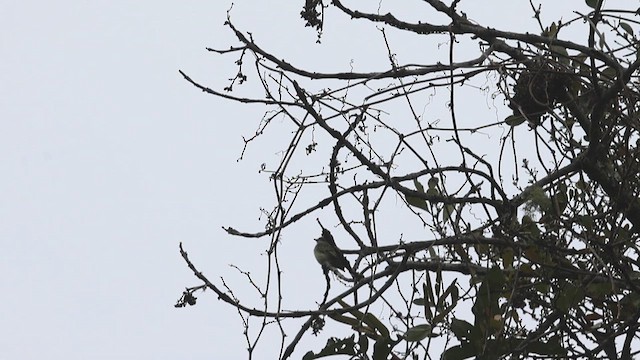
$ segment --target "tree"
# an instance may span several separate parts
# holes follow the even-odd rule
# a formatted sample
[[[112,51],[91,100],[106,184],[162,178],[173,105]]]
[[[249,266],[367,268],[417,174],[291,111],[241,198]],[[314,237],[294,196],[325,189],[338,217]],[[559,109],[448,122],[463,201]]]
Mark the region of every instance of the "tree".
[[[342,355],[363,359],[441,358],[446,359],[600,358],[630,359],[639,352],[640,280],[638,238],[640,231],[640,151],[638,25],[640,12],[626,4],[608,8],[602,0],[589,0],[576,7],[573,17],[544,23],[542,7],[530,0],[530,11],[539,28],[538,34],[505,30],[478,24],[460,1],[425,0],[417,21],[405,19],[392,9],[384,14],[378,6],[357,9],[339,0],[305,0],[300,15],[322,42],[323,29],[336,17],[345,16],[356,22],[370,22],[372,34],[386,41],[388,66],[373,72],[323,72],[289,63],[279,54],[272,54],[228,18],[227,25],[239,43],[225,50],[208,49],[220,55],[236,54],[237,73],[222,90],[211,89],[181,72],[186,81],[211,95],[241,103],[264,104],[266,111],[255,137],[247,140],[247,145],[276,119],[286,119],[292,131],[278,166],[262,168],[275,188],[275,205],[268,213],[265,232],[248,232],[225,227],[231,236],[272,239],[264,248],[274,262],[287,244],[280,241],[292,224],[305,221],[311,227],[323,208],[330,209],[334,215],[321,217],[351,263],[352,274],[327,267],[325,296],[316,308],[288,311],[277,305],[255,310],[234,297],[230,287],[217,285],[198,269],[181,246],[181,255],[202,284],[186,289],[176,306],[195,305],[197,292],[208,288],[244,318],[261,318],[282,336],[280,359],[290,358],[295,351],[306,359]],[[432,64],[402,63],[387,34],[411,34],[415,49],[433,48]],[[327,325],[351,332],[349,336],[330,335],[326,345],[311,349],[297,349],[301,337],[329,331]],[[490,102],[494,118],[475,116],[473,97]],[[250,82],[261,87],[260,96],[236,95]],[[283,330],[288,319],[302,319],[304,323],[296,329]],[[250,60],[256,71],[244,73]],[[258,336],[248,349],[251,358]]]

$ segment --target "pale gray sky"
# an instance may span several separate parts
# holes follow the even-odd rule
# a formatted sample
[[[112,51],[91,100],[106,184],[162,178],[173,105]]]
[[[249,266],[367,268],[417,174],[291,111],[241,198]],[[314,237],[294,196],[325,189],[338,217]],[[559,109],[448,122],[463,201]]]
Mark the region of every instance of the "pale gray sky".
[[[200,296],[199,306],[183,309],[172,308],[184,286],[198,285],[177,252],[181,240],[196,262],[215,281],[221,276],[241,280],[227,264],[241,264],[252,270],[261,269],[259,240],[230,239],[221,229],[222,225],[250,231],[260,231],[259,206],[272,206],[271,187],[257,172],[262,161],[277,161],[281,137],[274,133],[250,147],[245,161],[235,162],[243,147],[242,139],[255,129],[264,109],[259,106],[246,107],[217,99],[199,92],[179,77],[178,68],[207,85],[221,89],[234,73],[235,54],[224,58],[205,52],[204,47],[226,48],[237,43],[223,25],[230,2],[76,1],[47,2],[27,0],[0,2],[0,168],[0,294],[0,349],[2,359],[204,359],[243,358],[246,354],[238,314],[208,293]],[[384,45],[371,26],[361,22],[348,26],[346,20],[329,19],[323,45],[315,45],[315,33],[304,26],[298,15],[303,1],[244,1],[237,1],[231,15],[240,29],[253,32],[260,44],[300,65],[323,71],[348,71],[351,59],[364,72],[387,64]],[[297,287],[292,308],[312,307],[320,299],[324,280],[311,255],[312,241],[291,241],[292,266],[286,275]],[[353,39],[371,39],[364,47],[351,47]],[[495,12],[471,13],[470,18],[495,17]],[[410,40],[394,43],[398,48],[416,48]],[[302,283],[321,284],[299,292]],[[325,343],[309,338],[317,351]],[[529,11],[523,18],[535,30]]]
[[[230,197],[229,189],[256,173],[256,162],[234,163],[242,146],[241,135],[254,127],[251,121],[228,121],[230,107],[198,92],[179,77],[179,67],[202,76],[219,73],[203,47],[230,42],[222,26],[228,4],[211,5],[201,2],[101,1],[7,1],[0,4],[2,70],[0,84],[0,197],[0,244],[0,290],[3,298],[0,313],[0,357],[8,359],[212,359],[217,351],[241,354],[238,322],[224,321],[228,326],[221,327],[219,320],[234,315],[216,310],[214,302],[204,300],[198,309],[173,309],[183,286],[196,284],[178,254],[179,240],[194,251],[211,254],[213,241],[219,241],[222,223],[258,223],[255,202],[242,196]],[[214,345],[237,342],[239,349]]]

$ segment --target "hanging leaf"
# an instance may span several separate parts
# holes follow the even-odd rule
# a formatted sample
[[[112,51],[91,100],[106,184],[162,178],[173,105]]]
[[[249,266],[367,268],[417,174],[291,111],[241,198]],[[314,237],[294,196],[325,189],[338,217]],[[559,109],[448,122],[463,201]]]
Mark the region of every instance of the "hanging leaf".
[[[323,349],[318,353],[316,354],[310,351],[305,354],[302,359],[305,360],[310,360],[328,356],[341,355],[356,355],[358,352],[356,348],[355,335],[353,335],[348,338],[343,339],[333,338],[328,339],[327,343]]]
[[[466,342],[459,345],[453,346],[446,350],[442,355],[441,360],[461,360],[465,359],[470,358],[477,355],[477,351],[473,345]]]
[[[428,337],[433,334],[432,331],[432,326],[428,324],[422,324],[413,327],[407,330],[404,335],[404,340],[411,342],[415,342],[420,341]]]
[[[558,45],[552,45],[549,47],[552,52],[553,52],[553,55],[562,59],[568,59],[569,56],[567,51],[565,47]]]
[[[427,195],[431,195],[431,196],[435,195],[439,195],[442,193],[441,192],[438,186],[439,180],[439,178],[434,176],[429,179],[428,184],[428,188],[426,192]]]
[[[439,182],[439,178],[435,176],[434,176],[430,178],[428,182],[428,188],[431,189],[437,189]]]
[[[501,312],[498,301],[501,296],[506,281],[504,273],[499,267],[492,267],[486,274],[483,279],[482,283],[477,291],[476,300],[472,307],[472,311],[475,316],[475,326],[479,328],[484,337],[494,334],[499,331],[501,323]]]
[[[374,329],[383,337],[388,338],[390,335],[388,328],[374,315],[370,313],[366,313],[362,319],[363,322],[368,325]]]
[[[450,328],[458,340],[462,342],[462,340],[468,339],[469,335],[473,329],[473,325],[466,321],[454,318],[453,318],[451,322]]]
[[[375,342],[374,347],[373,356],[373,360],[387,360],[389,353],[390,355],[391,349],[391,345],[390,347],[391,340],[388,338],[383,338]]]
[[[432,289],[432,285],[429,273],[426,276],[426,281],[423,285],[423,294],[425,297],[424,309],[425,311],[425,317],[429,320],[433,318],[433,314],[430,307],[435,305],[435,298]]]
[[[417,197],[416,197],[409,195],[405,195],[405,198],[407,202],[410,206],[412,206],[425,210],[428,210],[427,203],[424,199]],[[425,194],[424,188],[420,182],[416,179],[414,179],[414,185],[416,189],[417,192]]]
[[[445,222],[449,221],[451,217],[455,210],[455,206],[452,204],[445,204],[444,208],[443,209],[443,222]]]
[[[438,315],[434,317],[433,322],[435,324],[442,322],[451,311],[456,307],[459,297],[458,289],[457,284],[457,279],[454,280],[445,291],[439,298],[436,307]],[[445,308],[445,301],[447,297],[450,297],[450,303]]]
[[[507,247],[501,251],[501,256],[503,263],[505,269],[512,269],[513,267],[514,256],[514,252],[513,248],[509,247]]]
[[[366,354],[369,346],[369,340],[367,336],[363,334],[361,334],[358,341],[358,345],[360,354]]]
[[[353,327],[355,328],[362,327],[362,323],[368,326],[368,328],[372,334],[377,336],[389,338],[390,334],[388,328],[374,315],[370,313],[363,313],[358,310],[353,309],[348,312],[353,315],[355,319],[345,317],[341,315],[335,315],[331,314],[328,316],[337,321],[352,325],[354,321],[359,325]],[[345,308],[351,307],[350,305],[342,300],[338,300],[338,303]]]
[[[456,304],[458,300],[458,296],[457,279],[454,279],[450,285],[447,288],[444,293],[440,296],[436,305],[436,309],[439,311],[443,310],[443,306],[446,299],[450,294],[451,298],[451,302],[452,304]]]
[[[605,43],[606,45],[605,34],[603,33],[599,33],[599,40],[598,44],[601,49],[604,48]]]
[[[520,115],[510,115],[504,120],[506,124],[512,127],[518,126],[526,121],[526,119],[524,116]]]
[[[622,27],[628,34],[633,35],[633,30],[631,26],[628,23],[624,22],[620,22],[620,27]]]
[[[594,9],[596,8],[599,0],[585,0],[586,5]]]
[[[557,35],[559,28],[556,24],[555,22],[552,22],[551,26],[549,27],[547,32],[543,35],[553,38],[557,38]]]

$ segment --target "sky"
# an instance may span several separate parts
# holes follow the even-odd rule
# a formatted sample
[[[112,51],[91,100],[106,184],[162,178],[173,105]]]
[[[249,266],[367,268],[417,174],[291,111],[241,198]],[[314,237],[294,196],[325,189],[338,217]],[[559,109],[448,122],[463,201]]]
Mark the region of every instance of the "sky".
[[[0,339],[3,359],[195,359],[242,358],[246,356],[239,316],[208,292],[200,297],[198,306],[184,309],[173,308],[184,287],[199,285],[178,254],[178,244],[182,242],[196,264],[213,279],[243,279],[229,264],[241,264],[245,270],[261,271],[263,245],[255,246],[258,241],[228,237],[221,226],[260,232],[263,222],[259,208],[273,206],[271,185],[258,172],[261,162],[278,162],[281,138],[276,133],[262,138],[250,146],[243,161],[237,161],[244,145],[242,137],[252,135],[264,110],[258,106],[241,106],[206,95],[185,82],[177,71],[182,70],[200,82],[221,90],[234,73],[233,55],[223,58],[207,52],[204,47],[225,48],[237,44],[224,23],[231,2],[81,1],[0,1],[0,165],[3,174],[0,178],[0,292],[2,296]],[[238,28],[253,32],[264,46],[294,62],[327,71],[345,71],[353,64],[368,72],[387,62],[384,45],[378,40],[357,48],[351,39],[365,36],[372,29],[361,23],[350,25],[346,38],[347,20],[336,20],[325,32],[322,45],[315,44],[316,35],[299,20],[300,2],[292,7],[288,1],[257,2],[237,0],[230,14]],[[313,231],[300,224],[290,234],[288,280],[300,286],[324,281],[311,255]],[[293,306],[312,307],[322,294],[318,286],[309,285],[312,298],[298,288],[288,290]],[[398,48],[412,49],[416,44],[396,42]],[[256,296],[245,289],[248,299]]]
[[[235,163],[242,148],[242,135],[255,125],[228,118],[231,108],[200,93],[181,79],[177,69],[200,71],[198,75],[216,73],[206,48],[224,37],[225,6],[191,2],[174,3],[110,1],[65,1],[56,3],[27,1],[0,3],[2,68],[0,94],[0,163],[4,175],[0,180],[0,241],[3,249],[0,259],[2,301],[0,339],[4,359],[136,359],[214,358],[216,347],[233,337],[219,322],[227,314],[213,313],[214,300],[196,310],[172,307],[185,287],[197,284],[177,252],[179,242],[213,262],[221,261],[211,254],[222,235],[221,225],[238,222],[248,213],[255,227],[259,213],[253,201],[228,192],[239,179],[256,175],[256,163]]]

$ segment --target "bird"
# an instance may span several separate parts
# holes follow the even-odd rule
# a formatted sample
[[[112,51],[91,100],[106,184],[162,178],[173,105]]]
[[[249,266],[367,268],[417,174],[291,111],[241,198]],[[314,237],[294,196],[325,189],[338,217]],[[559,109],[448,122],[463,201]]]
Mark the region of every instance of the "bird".
[[[338,248],[332,235],[329,231],[323,227],[321,236],[315,240],[316,244],[314,248],[314,255],[317,261],[322,267],[325,272],[331,269],[347,270],[351,271],[351,267],[348,261],[344,256],[340,249]]]

